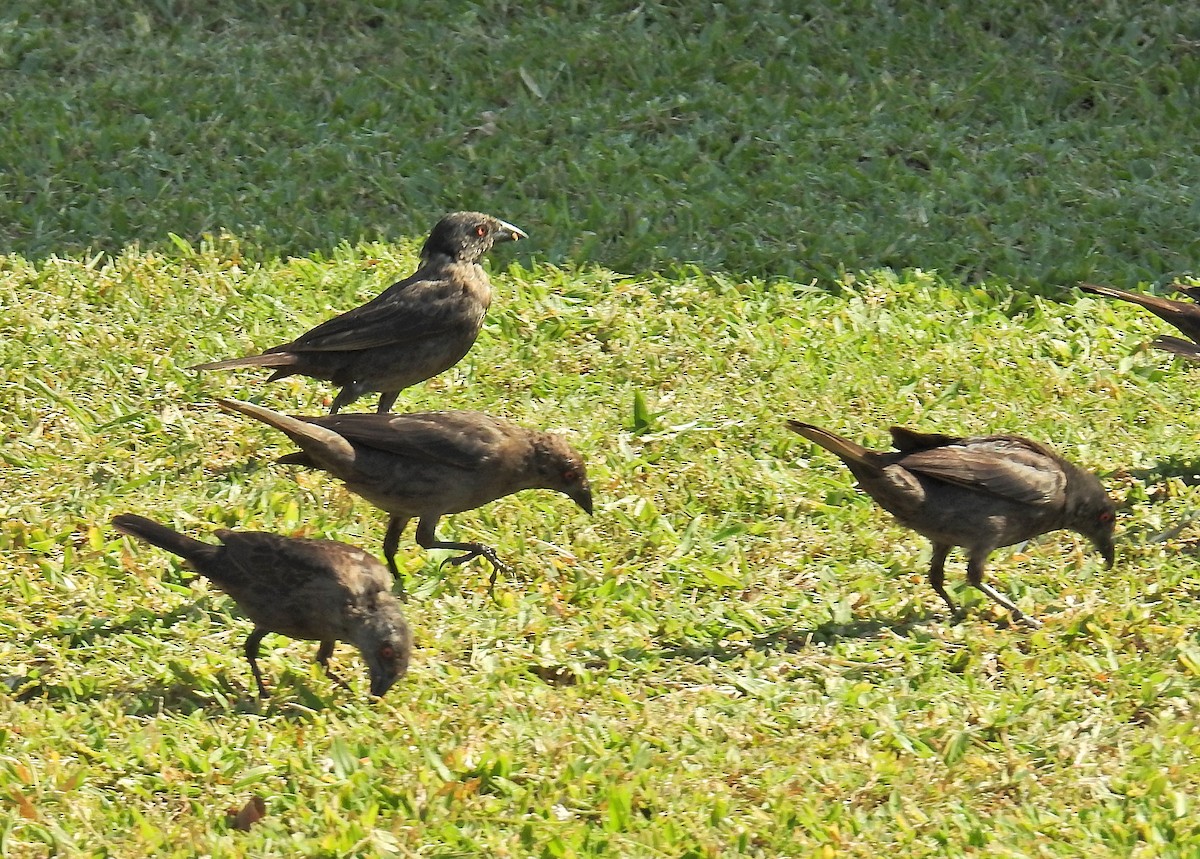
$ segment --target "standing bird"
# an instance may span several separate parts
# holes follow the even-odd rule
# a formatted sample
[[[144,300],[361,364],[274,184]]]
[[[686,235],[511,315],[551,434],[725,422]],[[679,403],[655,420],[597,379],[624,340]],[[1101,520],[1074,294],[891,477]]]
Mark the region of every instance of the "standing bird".
[[[789,428],[841,458],[859,482],[859,486],[903,525],[929,538],[934,546],[928,581],[953,613],[957,609],[943,586],[945,560],[951,547],[962,546],[968,551],[968,582],[1011,612],[1013,617],[1035,626],[1041,626],[983,580],[985,562],[992,551],[1062,527],[1073,530],[1090,539],[1111,568],[1115,559],[1113,536],[1116,508],[1097,478],[1034,441],[1010,435],[967,438],[921,433],[895,426],[890,429],[896,452],[875,452],[810,424],[789,420]]]
[[[455,212],[439,220],[421,250],[421,266],[413,275],[390,286],[373,300],[322,323],[291,342],[275,346],[258,355],[195,365],[189,369],[208,370],[253,366],[274,368],[268,382],[297,374],[327,380],[341,387],[331,407],[331,415],[369,392],[381,392],[377,412],[388,413],[401,390],[428,379],[455,365],[467,354],[479,334],[491,297],[490,281],[478,261],[497,243],[528,237],[520,228],[479,212]]]
[[[435,532],[439,517],[468,510],[524,489],[541,488],[563,492],[590,516],[594,510],[583,458],[558,435],[525,428],[502,419],[471,411],[447,411],[393,415],[353,414],[319,417],[288,416],[250,403],[218,397],[221,406],[257,419],[283,432],[303,450],[278,458],[280,464],[294,464],[324,470],[343,481],[348,489],[391,515],[384,542],[384,553],[390,570],[400,579],[395,560],[401,534],[411,518],[419,518],[415,541],[425,549],[450,549],[465,552],[447,561],[457,565],[482,555],[494,565],[489,587],[494,587],[498,571],[507,569],[491,547],[480,543],[439,541]]]
[[[261,698],[268,696],[256,659],[262,638],[271,631],[299,639],[321,641],[315,658],[336,681],[341,682],[327,665],[337,640],[349,641],[359,649],[370,670],[370,694],[381,697],[408,669],[412,639],[399,602],[391,590],[392,576],[374,557],[355,547],[340,542],[291,538],[263,532],[216,530],[221,546],[195,540],[149,519],[131,513],[114,516],[112,524],[118,531],[138,538],[180,556],[232,598],[256,626],[244,646]]]
[[[1191,340],[1186,340],[1172,336],[1161,336],[1154,339],[1153,343],[1156,347],[1194,361],[1200,361],[1200,305],[1190,301],[1180,301],[1146,294],[1129,292],[1095,284],[1081,283],[1079,288],[1088,293],[1127,301],[1143,307],[1177,328]],[[1199,296],[1193,287],[1179,287],[1179,291],[1195,299]]]

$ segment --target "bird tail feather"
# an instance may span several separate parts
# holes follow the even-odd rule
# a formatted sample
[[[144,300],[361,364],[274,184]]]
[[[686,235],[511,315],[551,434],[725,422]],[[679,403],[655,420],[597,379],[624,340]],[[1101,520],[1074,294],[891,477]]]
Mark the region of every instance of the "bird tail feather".
[[[1178,302],[1149,294],[1130,292],[1096,284],[1080,283],[1079,287],[1082,291],[1090,293],[1133,303],[1153,311],[1177,312],[1179,306]]]
[[[1152,342],[1155,347],[1175,354],[1180,357],[1195,361],[1200,361],[1200,344],[1180,338],[1163,335],[1155,338]]]
[[[287,455],[282,459],[300,464],[315,462],[340,464],[347,467],[353,464],[356,457],[353,445],[337,432],[293,416],[288,415],[257,405],[237,400],[217,397],[217,402],[226,409],[244,414],[280,430],[301,448],[310,459],[292,459],[293,455]]]
[[[788,420],[787,424],[790,429],[838,456],[845,462],[866,465],[870,465],[872,451],[854,442],[813,425],[794,420]]]
[[[114,516],[112,520],[113,527],[120,532],[137,538],[189,560],[200,558],[217,550],[217,546],[194,539],[150,519],[138,515],[126,513]]]
[[[192,370],[218,370],[242,367],[254,367],[285,368],[294,366],[299,361],[297,354],[285,352],[275,352],[217,361],[193,365],[187,369]]]

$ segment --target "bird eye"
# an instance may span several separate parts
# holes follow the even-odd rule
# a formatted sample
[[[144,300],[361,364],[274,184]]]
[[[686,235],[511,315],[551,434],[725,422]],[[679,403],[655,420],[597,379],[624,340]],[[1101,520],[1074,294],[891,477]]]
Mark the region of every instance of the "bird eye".
[[[1098,519],[1101,523],[1106,524],[1111,523],[1115,519],[1113,512],[1109,511],[1104,511],[1099,514]]]
[[[475,233],[480,237],[484,237],[487,233],[487,229],[485,225],[480,225],[476,227]]]
[[[379,654],[382,659],[389,660],[393,659],[395,656],[395,649],[389,644],[381,646]]]
[[[575,481],[578,479],[579,475],[577,471],[573,469],[568,469],[563,471],[561,476],[564,481],[570,483]]]

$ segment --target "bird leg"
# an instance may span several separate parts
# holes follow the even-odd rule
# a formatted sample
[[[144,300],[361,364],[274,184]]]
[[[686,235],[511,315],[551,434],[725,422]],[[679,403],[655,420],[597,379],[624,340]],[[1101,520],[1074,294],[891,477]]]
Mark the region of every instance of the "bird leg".
[[[269,694],[264,684],[261,673],[256,661],[258,655],[260,642],[270,630],[255,628],[245,642],[244,652],[250,664],[257,686],[260,698],[268,698]]]
[[[365,393],[364,389],[356,382],[351,382],[340,389],[334,400],[330,410],[330,415],[337,415],[340,409],[352,403],[359,398]]]
[[[398,550],[400,537],[408,522],[407,518],[392,516],[389,521],[383,544],[383,549],[388,567],[399,586],[400,591],[399,596],[402,601],[407,601],[407,597],[403,578],[399,571],[395,560],[395,556]]]
[[[494,549],[481,543],[440,541],[436,536],[435,530],[438,517],[420,519],[416,535],[416,542],[425,549],[449,549],[462,551],[466,554],[444,560],[442,565],[447,564],[460,565],[481,556],[487,559],[494,567],[489,582],[489,595],[493,590],[499,572],[510,573],[512,568],[499,559]]]
[[[385,414],[389,412],[397,399],[399,395],[400,391],[388,391],[381,393],[377,408],[377,413],[381,414]]]
[[[928,578],[931,585],[935,591],[946,603],[952,615],[957,611],[955,604],[944,588],[944,567],[947,556],[952,547],[944,544],[934,543],[930,569]]]
[[[983,581],[984,564],[986,559],[986,552],[981,555],[972,554],[968,561],[967,577],[970,583],[996,602],[1006,608],[1011,614],[1014,619],[1025,623],[1034,628],[1042,628],[1042,623],[1036,619],[1026,615],[1010,600]]]
[[[333,652],[336,642],[333,640],[322,640],[316,655],[316,661],[322,666],[329,677],[340,686],[348,690],[350,689],[347,683],[336,674],[329,666],[329,660]]]

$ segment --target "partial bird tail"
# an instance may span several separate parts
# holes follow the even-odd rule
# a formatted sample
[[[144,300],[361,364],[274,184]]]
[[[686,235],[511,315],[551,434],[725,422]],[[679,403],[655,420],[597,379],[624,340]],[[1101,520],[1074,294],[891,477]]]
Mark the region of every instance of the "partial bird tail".
[[[294,366],[299,361],[297,354],[286,352],[271,352],[262,354],[224,360],[194,365],[187,369],[192,370],[218,370],[242,367],[254,367],[285,368]]]
[[[1154,312],[1178,312],[1181,303],[1171,299],[1167,299],[1149,294],[1130,292],[1100,285],[1088,283],[1080,283],[1079,288],[1084,292],[1131,302]]]
[[[340,465],[344,467],[352,466],[356,457],[353,445],[337,432],[296,417],[288,415],[257,405],[237,400],[217,397],[217,402],[225,409],[241,413],[274,427],[285,434],[303,450],[304,454],[288,454],[279,461],[324,467]]]
[[[111,520],[113,527],[123,533],[137,538],[189,560],[200,559],[218,550],[217,546],[194,539],[150,519],[134,514],[119,514]]]
[[[871,465],[873,452],[862,446],[838,435],[810,424],[788,419],[787,424],[790,429],[838,456],[845,462],[866,465]]]
[[[1155,347],[1173,353],[1178,356],[1200,363],[1200,344],[1180,338],[1165,335],[1156,337],[1152,342]]]

